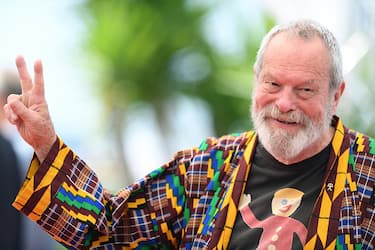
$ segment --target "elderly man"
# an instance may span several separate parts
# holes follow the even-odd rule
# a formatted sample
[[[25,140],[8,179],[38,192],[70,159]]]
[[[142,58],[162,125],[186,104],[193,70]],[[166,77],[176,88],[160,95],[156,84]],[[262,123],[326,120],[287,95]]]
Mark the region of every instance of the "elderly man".
[[[11,95],[4,107],[10,122],[16,125],[21,135],[35,150],[26,179],[13,205],[43,228],[57,240],[70,249],[301,249],[374,249],[375,234],[374,221],[375,140],[345,127],[335,113],[345,87],[342,72],[340,49],[335,38],[327,29],[312,21],[302,20],[273,28],[263,40],[254,67],[256,81],[252,100],[252,118],[255,130],[239,134],[205,139],[199,147],[177,152],[172,160],[137,182],[112,195],[105,191],[94,172],[56,135],[49,115],[44,93],[44,84],[41,61],[36,61],[34,66],[35,78],[33,83],[28,73],[24,59],[20,56],[16,60],[23,91],[22,95]]]

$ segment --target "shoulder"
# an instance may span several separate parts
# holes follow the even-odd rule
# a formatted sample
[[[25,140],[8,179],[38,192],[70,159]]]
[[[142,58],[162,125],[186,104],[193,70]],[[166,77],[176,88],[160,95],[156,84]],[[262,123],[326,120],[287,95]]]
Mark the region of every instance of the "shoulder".
[[[349,136],[350,140],[351,148],[354,154],[366,155],[369,157],[374,157],[375,155],[375,140],[374,138],[364,134],[352,129],[348,129],[347,132]]]
[[[357,189],[360,199],[362,215],[364,217],[362,227],[362,234],[364,238],[364,242],[367,241],[369,242],[373,240],[371,238],[374,233],[373,228],[366,226],[374,224],[375,214],[375,209],[374,205],[375,197],[375,140],[371,137],[363,134],[354,130],[348,130],[348,134],[350,139],[351,158],[349,159],[356,177]]]
[[[349,129],[347,132],[350,139],[350,155],[349,162],[352,166],[352,168],[357,177],[357,184],[359,184],[361,188],[361,192],[372,194],[373,198],[371,199],[375,199],[375,189],[374,191],[375,183],[375,139],[369,136],[363,134],[357,131]]]
[[[222,158],[226,158],[230,152],[230,154],[237,152],[242,152],[250,140],[255,134],[253,131],[246,131],[248,132],[236,133],[230,134],[218,137],[208,137],[201,141],[201,143],[197,147],[179,151],[175,153],[173,159],[177,160],[179,163],[186,162],[184,163],[195,161],[193,162],[202,161],[208,161],[209,158],[215,158],[219,157]]]
[[[237,150],[241,148],[255,135],[254,131],[246,131],[248,132],[237,133],[226,135],[219,137],[210,137],[202,141],[202,142],[199,147],[199,150],[202,151],[213,150],[211,149],[227,151],[228,150]]]

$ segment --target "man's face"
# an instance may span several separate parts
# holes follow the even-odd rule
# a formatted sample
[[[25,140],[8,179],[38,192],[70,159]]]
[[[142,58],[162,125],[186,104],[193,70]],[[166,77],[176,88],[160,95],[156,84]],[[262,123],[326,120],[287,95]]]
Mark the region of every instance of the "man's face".
[[[258,76],[253,94],[252,113],[253,122],[262,143],[274,155],[287,159],[291,159],[295,157],[310,145],[314,143],[323,135],[327,134],[335,105],[329,90],[329,74],[330,64],[328,51],[321,39],[316,37],[306,41],[286,33],[282,33],[275,36],[267,46],[263,59],[262,68]]]

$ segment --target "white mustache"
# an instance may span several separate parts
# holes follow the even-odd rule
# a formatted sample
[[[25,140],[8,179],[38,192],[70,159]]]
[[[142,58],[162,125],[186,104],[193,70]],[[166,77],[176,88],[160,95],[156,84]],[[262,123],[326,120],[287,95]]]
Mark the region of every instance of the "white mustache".
[[[305,124],[306,122],[309,118],[303,113],[299,111],[291,111],[286,113],[282,112],[274,105],[267,105],[267,106],[263,108],[260,112],[261,112],[261,116],[263,119],[268,118],[270,118],[278,120],[284,122],[292,123]]]

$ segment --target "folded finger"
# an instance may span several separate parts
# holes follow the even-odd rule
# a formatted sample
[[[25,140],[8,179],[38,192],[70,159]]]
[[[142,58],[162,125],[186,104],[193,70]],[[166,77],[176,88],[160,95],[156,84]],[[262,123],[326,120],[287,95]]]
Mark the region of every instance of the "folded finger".
[[[18,114],[17,116],[11,108],[9,104],[5,104],[3,109],[4,109],[5,116],[8,121],[12,124],[16,124],[19,119]]]
[[[12,102],[19,101],[23,100],[22,99],[21,95],[14,94],[10,94],[7,98],[7,102],[8,104]]]

